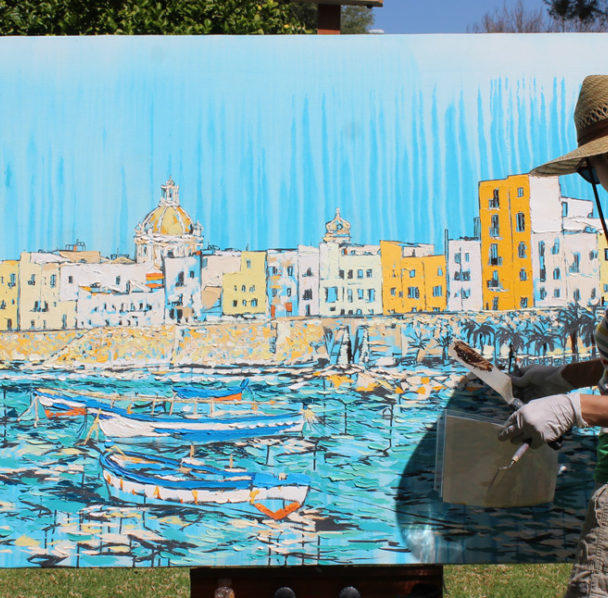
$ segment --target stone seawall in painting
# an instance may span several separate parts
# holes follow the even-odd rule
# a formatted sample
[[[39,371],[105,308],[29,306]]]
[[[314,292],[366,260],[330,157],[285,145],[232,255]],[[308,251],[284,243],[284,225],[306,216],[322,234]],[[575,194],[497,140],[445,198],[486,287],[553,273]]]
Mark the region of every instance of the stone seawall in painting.
[[[514,312],[414,313],[399,317],[381,316],[366,318],[288,318],[210,322],[192,326],[167,325],[141,328],[116,327],[79,330],[8,332],[0,335],[0,363],[6,366],[20,363],[66,368],[82,366],[97,367],[168,367],[295,366],[303,364],[329,364],[392,367],[401,363],[418,362],[426,359],[446,361],[448,344],[460,337],[478,348],[491,359],[506,359],[511,348],[515,354],[532,358],[549,359],[575,353],[581,356],[593,352],[592,332],[599,315],[588,310],[559,310],[531,310]]]

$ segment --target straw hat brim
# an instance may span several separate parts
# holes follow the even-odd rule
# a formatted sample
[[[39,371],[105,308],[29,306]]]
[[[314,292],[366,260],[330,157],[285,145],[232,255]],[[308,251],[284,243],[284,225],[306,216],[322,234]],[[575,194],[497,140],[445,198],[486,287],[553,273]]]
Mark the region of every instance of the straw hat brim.
[[[583,160],[590,157],[603,154],[608,152],[608,136],[604,136],[580,146],[575,150],[564,155],[539,166],[530,171],[530,174],[543,176],[560,175],[575,173],[582,164]]]

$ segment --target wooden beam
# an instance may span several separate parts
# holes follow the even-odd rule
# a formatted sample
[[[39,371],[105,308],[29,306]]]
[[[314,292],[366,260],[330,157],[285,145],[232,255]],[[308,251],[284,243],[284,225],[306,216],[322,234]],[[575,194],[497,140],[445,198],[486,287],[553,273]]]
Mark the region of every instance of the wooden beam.
[[[319,4],[318,9],[318,21],[317,34],[340,34],[341,30],[341,9],[340,5],[326,4]]]

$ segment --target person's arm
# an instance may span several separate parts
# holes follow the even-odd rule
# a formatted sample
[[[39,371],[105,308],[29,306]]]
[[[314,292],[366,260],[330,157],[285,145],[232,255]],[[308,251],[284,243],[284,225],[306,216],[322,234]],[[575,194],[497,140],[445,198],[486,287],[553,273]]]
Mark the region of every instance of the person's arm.
[[[510,376],[514,389],[514,394],[525,402],[542,397],[569,392],[578,388],[583,388],[597,385],[603,373],[603,367],[599,359],[594,359],[557,366],[531,365],[518,371]]]
[[[561,367],[560,375],[574,388],[583,388],[597,385],[603,374],[604,369],[600,359],[594,359],[592,360],[584,361],[567,364]]]
[[[588,426],[593,426],[608,427],[608,396],[599,395],[581,394],[580,398],[581,414],[582,418]]]

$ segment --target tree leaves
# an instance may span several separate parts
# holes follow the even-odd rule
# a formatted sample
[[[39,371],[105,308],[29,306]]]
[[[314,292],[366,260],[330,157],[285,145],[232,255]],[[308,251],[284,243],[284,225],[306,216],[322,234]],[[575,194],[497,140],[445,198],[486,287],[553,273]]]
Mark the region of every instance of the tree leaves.
[[[185,35],[212,34],[274,34],[313,33],[316,27],[316,14],[309,10],[297,10],[290,3],[271,0],[99,0],[93,2],[86,0],[0,0],[0,34],[5,35],[89,35],[110,34]]]
[[[354,6],[343,6],[341,14],[341,32],[344,34],[356,34],[367,33],[369,29],[373,26],[374,20],[373,12],[370,8]]]
[[[518,0],[510,6],[505,2],[502,8],[497,9],[484,15],[479,23],[473,24],[471,32],[515,32],[520,33],[539,32],[574,31],[578,32],[593,31],[605,31],[608,24],[608,0],[543,0],[547,8],[546,14],[540,9],[527,9],[522,0]]]

